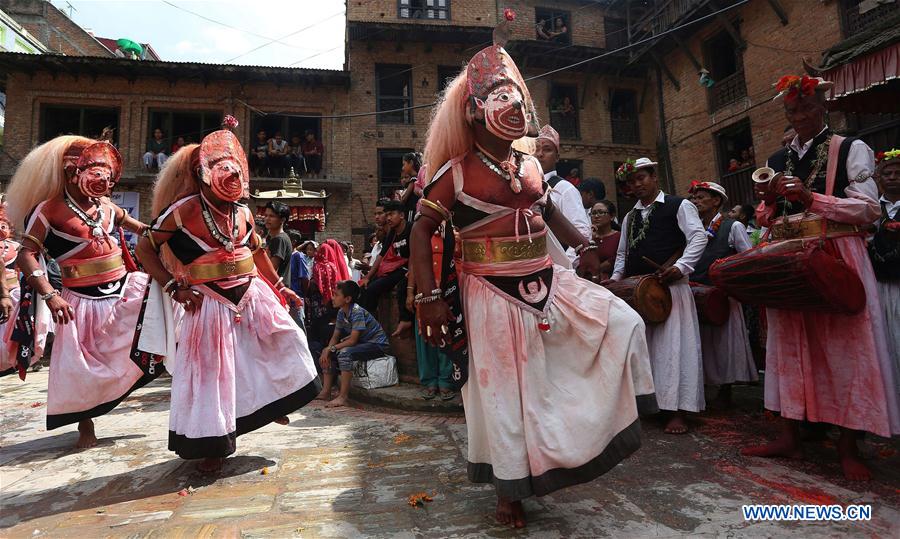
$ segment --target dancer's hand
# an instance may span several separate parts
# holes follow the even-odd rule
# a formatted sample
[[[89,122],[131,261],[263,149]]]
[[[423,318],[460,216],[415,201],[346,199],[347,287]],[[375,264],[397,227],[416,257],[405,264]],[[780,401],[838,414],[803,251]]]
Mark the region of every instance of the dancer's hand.
[[[296,309],[300,310],[303,306],[303,299],[298,296],[291,288],[284,287],[279,291],[282,295],[288,302],[291,305]]]
[[[13,305],[12,301],[10,297],[6,296],[7,297],[0,298],[0,323],[4,323],[8,320],[10,316],[12,311]]]
[[[417,310],[420,321],[420,335],[427,343],[437,347],[440,347],[445,344],[449,331],[449,325],[454,319],[453,315],[448,305],[443,299],[426,303],[422,303],[417,306]]]
[[[173,295],[173,299],[177,302],[182,304],[186,312],[194,312],[199,311],[203,301],[203,294],[195,290],[188,288],[180,289]]]
[[[56,323],[66,324],[73,320],[74,310],[58,293],[46,301],[47,306],[50,310],[52,319]]]

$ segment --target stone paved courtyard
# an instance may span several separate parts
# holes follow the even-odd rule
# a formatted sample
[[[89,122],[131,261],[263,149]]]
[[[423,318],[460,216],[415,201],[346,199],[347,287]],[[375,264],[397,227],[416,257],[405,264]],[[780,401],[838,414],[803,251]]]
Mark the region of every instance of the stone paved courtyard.
[[[289,426],[271,425],[239,439],[237,456],[229,459],[221,476],[207,479],[166,449],[169,379],[161,379],[134,394],[112,413],[97,420],[98,447],[81,451],[72,448],[77,436],[74,426],[48,432],[44,429],[47,370],[29,374],[27,383],[5,376],[0,385],[0,537],[484,537],[580,537],[783,536],[900,536],[900,443],[868,437],[863,450],[877,477],[869,484],[849,484],[839,474],[832,440],[807,444],[808,461],[747,459],[738,455],[740,445],[774,433],[774,422],[761,411],[761,387],[735,388],[740,403],[737,411],[708,413],[694,421],[691,435],[677,437],[663,434],[656,419],[644,420],[645,444],[636,455],[597,481],[526,502],[530,518],[528,531],[505,530],[493,522],[493,488],[469,484],[465,476],[465,426],[461,418],[401,414],[365,408],[331,410],[314,404],[293,415]],[[870,522],[756,523],[743,521],[740,508],[747,503],[810,504],[872,503],[874,513]],[[409,506],[408,497],[423,491],[435,498],[422,509]]]

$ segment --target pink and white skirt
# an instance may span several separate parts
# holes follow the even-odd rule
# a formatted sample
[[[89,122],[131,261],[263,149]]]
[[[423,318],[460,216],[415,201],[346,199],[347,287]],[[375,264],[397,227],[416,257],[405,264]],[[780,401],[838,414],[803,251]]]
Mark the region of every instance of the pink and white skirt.
[[[589,481],[608,471],[641,446],[638,407],[645,403],[650,412],[656,408],[644,323],[633,310],[606,289],[577,277],[573,271],[551,266],[552,278],[544,269],[539,282],[532,276],[515,277],[528,271],[521,262],[509,264],[466,264],[460,278],[470,353],[468,383],[462,388],[468,435],[468,476],[475,483],[494,483],[498,495],[517,500],[533,495],[544,495],[564,487]],[[524,290],[524,299],[544,305],[536,308],[501,291],[505,283],[507,290]]]
[[[184,314],[179,327],[178,346],[174,364],[169,366],[172,376],[170,416],[169,449],[186,459],[225,457],[235,452],[237,436],[253,431],[304,406],[317,396],[321,388],[304,333],[291,318],[287,309],[280,304],[270,287],[258,278],[254,278],[238,304],[233,304],[202,285],[195,288],[206,295],[198,312]]]
[[[95,298],[64,289],[61,295],[74,309],[74,320],[66,324],[56,324],[48,386],[47,411],[47,430],[107,414],[133,391],[156,378],[164,370],[155,357],[136,349],[150,279],[147,274],[137,272],[128,274],[117,294],[101,298]]]

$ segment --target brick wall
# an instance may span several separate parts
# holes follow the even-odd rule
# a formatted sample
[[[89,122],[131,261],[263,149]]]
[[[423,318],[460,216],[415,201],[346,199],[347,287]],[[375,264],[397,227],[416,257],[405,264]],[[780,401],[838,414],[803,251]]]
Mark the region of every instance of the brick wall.
[[[68,55],[91,56],[113,56],[113,54],[88,33],[50,3],[43,0],[0,0],[0,10],[2,10],[24,27],[51,51]]]
[[[412,24],[434,24],[464,26],[494,26],[496,22],[495,14],[496,4],[495,0],[448,0],[450,7],[450,20],[420,19],[414,20],[398,18],[398,0],[347,0],[347,20],[354,21],[397,23],[408,22]]]
[[[268,83],[212,81],[206,84],[192,80],[171,81],[153,78],[140,78],[131,83],[126,78],[58,75],[40,72],[32,76],[20,73],[9,73],[7,81],[7,108],[4,138],[4,153],[0,162],[0,179],[7,182],[18,162],[39,142],[42,109],[43,105],[99,106],[117,108],[119,112],[117,140],[124,164],[123,178],[118,190],[138,191],[141,195],[141,217],[150,216],[150,189],[154,177],[143,173],[141,159],[151,127],[150,111],[157,110],[217,112],[221,115],[231,114],[238,118],[240,125],[235,134],[246,144],[251,139],[252,109],[289,114],[339,115],[346,112],[347,94],[345,88],[278,86]],[[323,171],[331,177],[350,177],[350,157],[348,144],[349,120],[322,119],[322,138],[325,148]],[[307,189],[325,188],[329,194],[327,229],[323,236],[349,239],[351,185],[330,183],[326,180],[309,180],[304,184]],[[262,186],[263,190],[276,188],[269,183]],[[251,182],[251,190],[260,187]]]
[[[774,92],[772,85],[783,74],[802,73],[800,54],[812,56],[815,64],[819,59],[819,52],[841,40],[837,2],[811,2],[804,0],[779,0],[788,15],[789,25],[783,26],[766,0],[755,0],[730,13],[730,20],[738,20],[740,34],[748,43],[742,56],[748,97],[710,114],[707,104],[707,90],[699,85],[697,71],[683,51],[675,47],[663,57],[667,67],[679,81],[681,89],[677,90],[664,76],[663,93],[673,169],[678,192],[684,194],[691,179],[716,179],[719,175],[715,138],[716,132],[745,120],[750,121],[757,166],[762,166],[769,155],[779,148],[783,130],[787,123],[780,103],[771,101]],[[686,43],[696,58],[703,64],[703,41],[725,29],[717,22],[700,28]]]

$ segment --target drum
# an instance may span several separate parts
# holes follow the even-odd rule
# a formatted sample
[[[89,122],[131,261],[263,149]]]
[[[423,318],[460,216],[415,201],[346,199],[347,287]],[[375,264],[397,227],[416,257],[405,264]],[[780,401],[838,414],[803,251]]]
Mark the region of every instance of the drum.
[[[672,304],[671,293],[667,286],[662,285],[655,275],[638,275],[607,284],[606,287],[614,294],[627,302],[642,318],[647,323],[660,323],[665,321],[671,312]]]
[[[708,325],[721,326],[728,320],[730,312],[730,306],[728,297],[725,292],[718,288],[694,282],[690,282],[691,288],[695,302],[699,321]]]
[[[854,269],[827,251],[828,242],[797,239],[765,244],[715,262],[709,268],[709,275],[713,284],[742,303],[779,309],[854,314],[860,312],[866,305],[865,291],[861,280]]]

